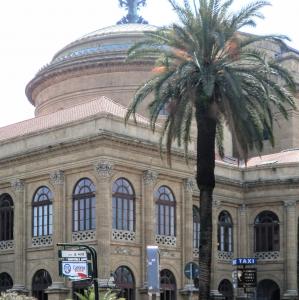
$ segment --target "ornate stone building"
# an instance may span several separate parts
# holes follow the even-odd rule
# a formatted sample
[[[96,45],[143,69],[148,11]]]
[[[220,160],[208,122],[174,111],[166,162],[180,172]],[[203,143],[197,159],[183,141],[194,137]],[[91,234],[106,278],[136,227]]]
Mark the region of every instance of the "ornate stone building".
[[[138,86],[151,76],[152,61],[125,63],[127,49],[141,37],[144,30],[155,30],[155,27],[145,24],[119,24],[90,33],[68,45],[57,53],[49,64],[42,68],[27,86],[26,91],[29,100],[35,107],[35,118],[0,128],[0,288],[26,291],[40,299],[63,299],[70,297],[72,285],[58,275],[57,242],[85,243],[96,248],[99,256],[98,266],[100,280],[109,279],[111,271],[116,273],[116,280],[126,299],[147,299],[145,245],[159,245],[161,257],[161,299],[189,299],[193,283],[184,276],[185,263],[197,260],[200,223],[198,215],[198,192],[194,183],[194,160],[186,165],[182,150],[175,147],[172,158],[172,167],[168,166],[165,159],[161,159],[158,149],[159,135],[152,133],[143,107],[137,118],[137,125],[131,120],[125,127],[124,120],[126,108]],[[223,294],[228,300],[243,296],[242,290],[233,289],[231,260],[235,257],[257,257],[257,299],[297,299],[298,292],[297,281],[299,174],[299,117],[297,111],[292,111],[288,125],[277,115],[279,123],[276,133],[277,147],[273,150],[266,146],[264,156],[250,158],[247,167],[238,164],[233,157],[233,146],[228,131],[226,137],[227,157],[216,165],[217,185],[215,191],[213,210],[214,229],[211,294],[216,298]],[[299,53],[283,44],[259,45],[290,69],[299,84]]]

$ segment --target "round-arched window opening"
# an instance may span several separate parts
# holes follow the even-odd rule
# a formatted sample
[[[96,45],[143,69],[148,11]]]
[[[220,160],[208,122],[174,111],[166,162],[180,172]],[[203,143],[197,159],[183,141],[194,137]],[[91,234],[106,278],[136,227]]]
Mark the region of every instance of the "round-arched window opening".
[[[11,277],[8,273],[4,272],[2,273],[0,273],[0,293],[3,292],[4,292],[12,288],[13,286],[13,281]]]
[[[94,183],[88,178],[82,178],[76,183],[73,193],[73,232],[93,230],[96,228],[96,202],[95,191],[96,191]]]
[[[280,300],[280,289],[278,285],[274,281],[269,279],[266,279],[259,282],[257,288],[257,299],[266,300]]]
[[[38,270],[34,275],[32,281],[32,296],[38,299],[39,300],[46,300],[48,299],[48,295],[45,292],[46,289],[52,284],[52,280],[50,275],[46,270],[42,269],[40,270]]]
[[[229,280],[225,279],[221,281],[218,288],[219,293],[221,293],[225,298],[225,300],[233,300],[233,288],[232,284]]]
[[[160,287],[161,289],[160,300],[175,300],[176,298],[176,282],[175,278],[173,274],[170,270],[166,269],[163,269],[160,273]]]
[[[14,219],[14,210],[13,201],[10,195],[8,194],[2,194],[0,197],[0,241],[7,241],[12,240],[14,239],[13,235]]]
[[[134,276],[132,272],[128,267],[124,266],[119,266],[121,267],[118,267],[114,274],[116,287],[117,286],[120,290],[120,292],[118,296],[127,300],[135,300],[135,281]]]
[[[279,220],[278,216],[274,213],[270,211],[264,211],[259,213],[255,219],[254,225],[255,243],[255,252],[264,252],[279,251],[280,247],[279,232]]]
[[[219,251],[228,252],[233,252],[233,228],[232,219],[230,215],[227,211],[223,211],[219,214],[218,221],[218,249]]]
[[[129,181],[124,178],[120,178],[113,182],[112,191],[112,228],[118,230],[135,231],[135,194],[132,186]]]

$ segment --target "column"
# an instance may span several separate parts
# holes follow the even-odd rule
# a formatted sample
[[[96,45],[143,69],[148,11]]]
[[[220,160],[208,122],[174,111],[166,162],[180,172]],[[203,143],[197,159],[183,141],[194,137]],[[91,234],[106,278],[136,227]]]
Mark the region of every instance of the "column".
[[[146,246],[151,245],[155,245],[155,212],[154,191],[155,185],[158,177],[158,173],[152,170],[147,170],[143,172],[143,202],[142,213],[143,217],[142,228],[142,253],[141,262],[144,286],[147,280],[146,276],[146,269],[147,265],[146,258]]]
[[[240,205],[239,210],[239,226],[235,229],[234,227],[234,230],[238,229],[237,236],[238,241],[235,238],[233,239],[234,243],[234,257],[251,257],[251,255],[249,255],[249,251],[248,236],[247,215],[247,207],[244,203]],[[244,293],[244,289],[234,289],[234,292],[237,300],[247,299],[247,294]]]
[[[212,251],[211,272],[211,292],[210,290],[211,299],[224,299],[223,295],[219,293],[216,278],[217,271],[218,249],[218,216],[220,211],[221,205],[221,201],[216,198],[216,196],[214,196],[212,210],[212,226],[213,230],[212,239]]]
[[[19,179],[14,179],[11,183],[11,187],[15,195],[14,200],[14,251],[15,255],[14,260],[14,280],[13,290],[22,293],[28,293],[28,291],[25,287],[26,281],[26,271],[25,273],[26,265],[26,237],[25,233],[26,223],[26,210],[25,199],[24,182]]]
[[[238,240],[237,242],[234,238],[234,253],[235,257],[249,257],[248,235],[247,216],[247,206],[244,204],[242,204],[239,209],[239,225],[240,223],[239,229],[238,236]],[[238,253],[236,253],[237,247],[238,245]]]
[[[184,201],[182,223],[182,235],[183,255],[183,259],[182,266],[184,271],[185,264],[193,261],[193,193],[195,186],[195,182],[193,178],[186,178],[183,183],[184,187]],[[193,281],[184,276],[184,283],[185,287],[183,288],[187,291],[190,291],[193,286]]]
[[[286,229],[285,227],[286,240],[284,252],[286,257],[285,261],[285,265],[286,285],[285,283],[286,290],[283,296],[283,299],[297,299],[298,295],[297,284],[297,239],[296,204],[296,201],[289,200],[284,202],[285,212],[285,219]]]
[[[96,163],[94,167],[97,175],[96,194],[96,214],[97,218],[96,229],[96,238],[98,242],[98,247],[97,251],[98,257],[98,272],[101,282],[107,282],[110,277],[111,268],[110,259],[110,243],[112,227],[112,186],[111,180],[113,167],[113,163],[109,161],[103,160]]]
[[[58,250],[57,243],[61,243],[65,242],[65,228],[66,230],[65,213],[66,209],[65,204],[65,182],[64,171],[58,170],[53,172],[49,174],[50,181],[54,188],[53,211],[53,231],[52,235],[54,254],[54,264],[57,264],[58,260]],[[49,300],[56,300],[65,299],[66,295],[69,291],[69,289],[65,287],[63,278],[59,276],[58,268],[55,268],[55,272],[52,279],[52,284],[47,290]]]

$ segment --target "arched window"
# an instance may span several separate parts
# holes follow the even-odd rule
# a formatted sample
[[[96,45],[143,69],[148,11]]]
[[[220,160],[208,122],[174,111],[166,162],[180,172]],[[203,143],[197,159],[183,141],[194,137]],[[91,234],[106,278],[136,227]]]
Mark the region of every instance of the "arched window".
[[[175,278],[173,274],[170,270],[166,269],[163,269],[160,273],[160,287],[161,289],[160,300],[175,300],[176,298],[176,282]]]
[[[198,249],[200,244],[200,218],[199,209],[197,206],[193,206],[193,248]]]
[[[81,231],[92,230],[96,228],[96,214],[95,210],[96,206],[95,191],[95,187],[92,181],[87,178],[83,178],[77,183],[74,189],[73,196],[73,232]]]
[[[263,279],[265,280],[260,281],[257,286],[257,292],[256,290],[257,296],[256,300],[257,299],[264,299],[279,300],[281,299],[280,294],[280,289],[276,282],[272,281],[274,280],[267,279]]]
[[[13,201],[9,194],[2,194],[0,198],[0,241],[4,241],[13,240],[13,236],[14,218],[14,212]]]
[[[175,216],[176,204],[173,194],[169,188],[165,186],[161,186],[155,193],[156,203],[156,234],[161,235],[172,236],[176,236],[175,220]]]
[[[32,237],[51,235],[53,227],[53,211],[52,204],[53,196],[51,190],[47,187],[43,186],[38,188],[33,198],[32,205],[32,211],[33,209],[32,218]]]
[[[225,300],[233,300],[233,288],[232,284],[229,280],[225,279],[221,281],[219,285],[218,290],[225,298]]]
[[[135,231],[135,194],[132,186],[127,180],[123,178],[119,178],[113,183],[112,190],[112,198],[113,221],[112,223],[113,229],[132,231]]]
[[[0,293],[10,289],[13,287],[13,281],[11,277],[8,273],[2,272],[4,273],[0,273]]]
[[[233,250],[233,227],[232,220],[230,215],[227,211],[223,211],[219,214],[218,223],[218,250],[221,251],[228,252],[232,252]]]
[[[40,270],[38,270],[34,275],[32,281],[32,296],[38,299],[39,300],[47,300],[48,298],[48,294],[45,293],[45,290],[52,284],[52,280],[50,275],[46,270],[42,269]]]
[[[119,292],[119,297],[122,298],[129,300],[134,300],[135,298],[135,280],[132,272],[128,267],[124,266],[120,266],[115,272],[115,281],[117,288],[121,289],[120,294]]]
[[[280,247],[279,246],[279,220],[276,214],[270,211],[264,211],[257,215],[254,223],[255,241],[255,252],[260,252],[279,251]]]

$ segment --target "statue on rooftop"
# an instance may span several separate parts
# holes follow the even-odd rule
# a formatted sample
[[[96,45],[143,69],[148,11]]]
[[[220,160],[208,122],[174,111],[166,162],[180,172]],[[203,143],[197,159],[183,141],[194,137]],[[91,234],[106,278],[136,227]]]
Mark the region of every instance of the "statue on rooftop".
[[[137,13],[140,7],[141,6],[145,6],[146,4],[146,0],[119,0],[120,7],[125,7],[126,10],[128,10],[128,14],[121,19],[121,20],[116,23],[119,24],[137,23],[142,24],[148,24],[148,22],[147,21],[142,18],[144,17],[139,16],[138,13]]]

